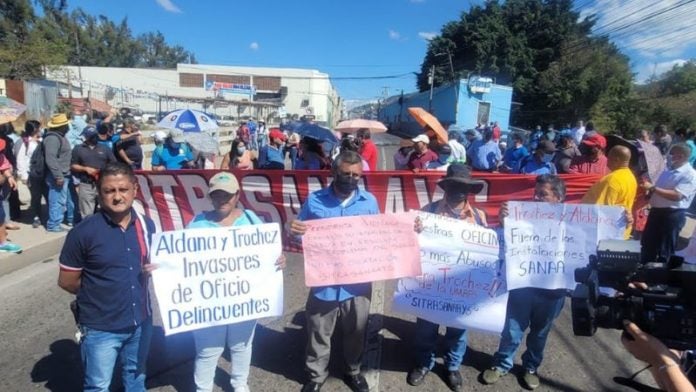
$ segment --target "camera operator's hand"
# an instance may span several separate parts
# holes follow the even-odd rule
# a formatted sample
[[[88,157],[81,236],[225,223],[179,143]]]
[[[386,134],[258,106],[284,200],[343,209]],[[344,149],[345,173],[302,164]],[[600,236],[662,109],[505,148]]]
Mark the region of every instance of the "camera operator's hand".
[[[625,332],[621,339],[624,346],[635,358],[648,363],[652,366],[651,370],[654,378],[660,388],[672,392],[692,392],[696,390],[682,371],[679,365],[679,357],[656,338],[640,329],[635,323],[624,320]]]
[[[626,349],[635,357],[640,360],[648,363],[656,367],[678,363],[679,358],[673,353],[661,342],[656,338],[640,329],[635,323],[624,321],[624,329],[633,340],[626,336],[622,336],[622,342]]]

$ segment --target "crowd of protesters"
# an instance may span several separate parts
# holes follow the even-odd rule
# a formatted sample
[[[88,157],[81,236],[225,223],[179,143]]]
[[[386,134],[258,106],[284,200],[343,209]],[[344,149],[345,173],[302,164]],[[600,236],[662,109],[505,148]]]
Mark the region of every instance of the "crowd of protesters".
[[[23,131],[19,134],[11,123],[0,124],[0,198],[5,202],[0,207],[0,252],[18,253],[23,250],[20,246],[7,240],[6,230],[20,230],[18,222],[25,218],[31,221],[33,228],[45,227],[47,232],[66,232],[81,220],[92,214],[99,208],[96,184],[102,169],[108,163],[121,162],[136,170],[142,169],[144,159],[142,134],[133,119],[114,111],[103,118],[88,123],[85,115],[77,114],[68,115],[60,113],[53,115],[45,125],[33,119],[25,122]],[[153,134],[154,148],[151,159],[152,170],[175,170],[185,168],[203,168],[203,163],[197,162],[197,154],[184,139],[181,131],[174,130],[169,132],[157,131]],[[30,195],[29,216],[22,217],[21,203],[19,199],[17,180],[28,187]],[[42,200],[47,207],[44,212]]]
[[[83,329],[82,354],[85,390],[108,390],[117,357],[122,354],[126,390],[144,390],[145,362],[150,341],[152,322],[147,280],[154,266],[148,264],[146,247],[155,225],[132,209],[137,187],[133,170],[143,169],[142,136],[134,122],[125,120],[120,131],[109,117],[90,126],[82,116],[53,115],[43,132],[38,122],[28,120],[21,138],[13,141],[11,124],[4,124],[0,136],[0,181],[9,203],[10,220],[5,219],[5,208],[0,208],[0,250],[21,251],[16,245],[6,241],[8,224],[19,211],[15,177],[30,187],[32,219],[36,228],[44,224],[48,232],[60,232],[73,225],[60,256],[59,286],[77,295],[79,324]],[[422,209],[488,228],[488,218],[469,195],[478,193],[482,184],[472,179],[472,172],[495,172],[535,176],[534,201],[560,203],[566,199],[566,184],[558,174],[594,174],[602,177],[587,192],[580,202],[624,207],[626,218],[626,238],[632,237],[633,207],[637,193],[648,197],[650,210],[641,240],[644,261],[671,256],[696,192],[694,132],[679,130],[672,136],[664,126],[641,132],[631,148],[621,144],[608,148],[608,141],[590,122],[560,131],[538,127],[531,134],[512,133],[506,142],[497,124],[461,132],[451,128],[445,143],[440,143],[432,130],[402,142],[394,156],[395,169],[417,171],[437,170],[446,173],[438,183],[445,195]],[[312,192],[287,230],[298,242],[306,232],[308,220],[380,213],[374,196],[358,186],[365,172],[378,170],[379,153],[367,128],[343,135],[333,147],[320,140],[283,131],[252,120],[240,126],[228,152],[222,157],[221,172],[210,178],[208,195],[214,209],[197,215],[186,227],[203,228],[260,224],[258,216],[238,205],[240,188],[236,175],[227,169],[296,170],[329,170],[334,180],[327,188]],[[371,283],[311,288],[307,301],[306,318],[308,339],[305,356],[307,379],[302,391],[320,391],[326,379],[332,350],[331,337],[339,322],[343,333],[346,384],[354,391],[370,390],[360,368],[370,305]],[[491,365],[480,374],[485,384],[493,384],[509,372],[527,329],[527,346],[522,358],[522,385],[532,390],[540,385],[538,373],[550,329],[565,303],[566,291],[524,288],[510,291],[504,329]],[[231,384],[236,391],[247,391],[255,321],[204,329],[194,333],[196,356],[193,378],[198,391],[211,391],[217,360],[227,346],[231,351]],[[655,376],[658,383],[682,382],[676,357],[632,323],[625,327],[633,339],[622,342],[637,357],[666,372]],[[196,154],[179,130],[154,133],[155,148],[151,160],[152,171],[198,168]],[[405,379],[412,386],[422,385],[434,365],[439,325],[418,318],[414,326],[413,365]],[[464,329],[446,328],[445,382],[452,391],[462,390],[464,384],[459,369],[466,353],[467,333]],[[648,165],[645,171],[632,170],[631,161],[636,151]],[[115,283],[108,287],[93,279],[82,279],[99,275]],[[108,269],[99,263],[120,263],[130,268]],[[48,216],[42,216],[40,199],[47,198]],[[508,214],[504,203],[498,214],[499,221]],[[124,293],[116,301],[112,292]],[[282,256],[276,263],[284,268]]]

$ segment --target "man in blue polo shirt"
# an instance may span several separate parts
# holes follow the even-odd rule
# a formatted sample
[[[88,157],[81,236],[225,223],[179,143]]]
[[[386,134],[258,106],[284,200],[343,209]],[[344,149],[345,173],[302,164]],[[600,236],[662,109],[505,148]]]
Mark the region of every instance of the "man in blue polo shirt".
[[[367,392],[369,388],[365,379],[360,373],[361,358],[363,352],[371,294],[371,283],[314,287],[310,291],[306,306],[306,312],[308,339],[305,364],[310,381],[304,385],[302,392],[319,392],[328,375],[328,368],[331,350],[331,337],[338,322],[342,325],[344,358],[347,368],[346,381],[353,391]],[[356,152],[344,151],[334,161],[332,167],[333,182],[329,187],[313,192],[302,207],[297,219],[292,222],[290,230],[293,235],[300,236],[306,232],[306,224],[302,221],[345,216],[370,215],[380,214],[375,197],[367,191],[358,188],[358,183],[362,175],[362,158]]]
[[[151,162],[152,169],[156,171],[163,170],[177,170],[187,168],[192,168],[194,163],[194,158],[193,153],[188,145],[187,145],[182,131],[177,129],[171,131],[169,135],[165,140],[163,148],[157,149],[153,151]]]
[[[84,391],[108,391],[116,361],[120,355],[123,366],[122,377],[126,391],[145,391],[145,367],[149,346],[152,326],[147,284],[152,267],[148,259],[148,245],[155,228],[151,220],[136,213],[132,207],[137,191],[137,183],[132,169],[126,163],[108,163],[101,172],[97,185],[102,209],[97,213],[88,217],[69,232],[60,255],[60,269],[58,285],[69,293],[77,295],[78,321],[82,335],[80,346],[84,373]]]

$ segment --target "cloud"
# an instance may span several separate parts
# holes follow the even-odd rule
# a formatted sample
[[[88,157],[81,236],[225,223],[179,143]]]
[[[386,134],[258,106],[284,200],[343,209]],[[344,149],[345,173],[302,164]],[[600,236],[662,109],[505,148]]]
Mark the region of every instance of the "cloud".
[[[595,34],[608,35],[619,47],[635,52],[640,56],[653,62],[668,58],[683,56],[688,50],[696,48],[696,25],[689,16],[696,14],[696,2],[685,2],[681,0],[596,0],[591,4],[581,10],[581,17],[593,16],[597,19],[593,30]]]
[[[157,3],[164,9],[169,12],[174,13],[182,13],[182,10],[177,6],[170,0],[156,0]]]
[[[427,41],[429,41],[431,40],[438,35],[436,32],[419,32],[418,35],[421,38]]]
[[[389,38],[393,40],[399,40],[401,37],[400,33],[396,31],[392,30],[389,30]]]
[[[658,77],[664,73],[671,70],[675,65],[682,65],[688,61],[685,59],[676,59],[672,60],[653,64],[645,63],[641,65],[642,66],[637,67],[638,74],[636,75],[636,79],[638,83],[644,83],[653,76],[657,76]]]
[[[249,46],[250,49],[254,51],[257,51],[259,48],[259,44],[256,42],[252,42]]]

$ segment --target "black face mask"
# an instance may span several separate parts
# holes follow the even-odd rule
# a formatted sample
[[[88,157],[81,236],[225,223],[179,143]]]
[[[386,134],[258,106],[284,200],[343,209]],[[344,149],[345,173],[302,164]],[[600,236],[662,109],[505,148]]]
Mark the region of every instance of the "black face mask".
[[[337,191],[341,194],[348,194],[354,192],[358,187],[358,179],[357,179],[350,175],[344,175],[338,174],[333,181],[333,185]]]
[[[455,205],[457,205],[462,202],[466,200],[468,196],[468,192],[459,190],[451,190],[447,192],[446,191],[445,197],[446,201],[450,206]]]

